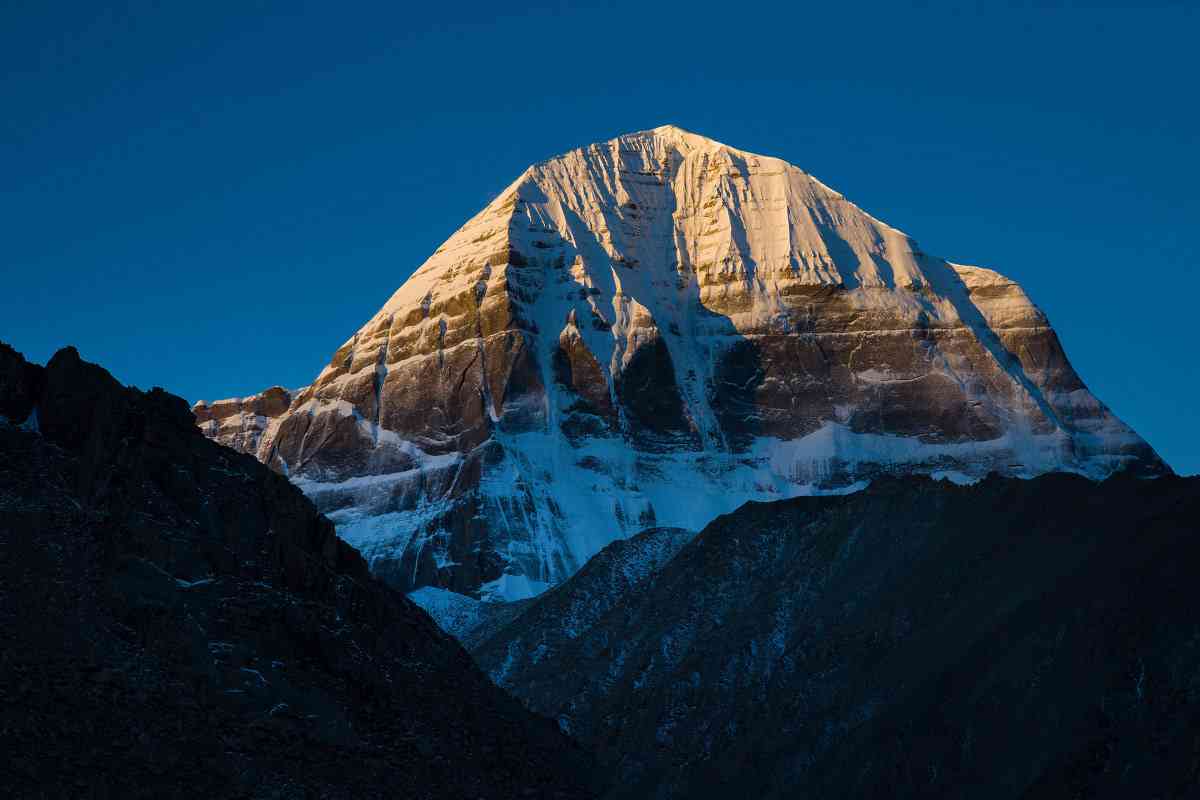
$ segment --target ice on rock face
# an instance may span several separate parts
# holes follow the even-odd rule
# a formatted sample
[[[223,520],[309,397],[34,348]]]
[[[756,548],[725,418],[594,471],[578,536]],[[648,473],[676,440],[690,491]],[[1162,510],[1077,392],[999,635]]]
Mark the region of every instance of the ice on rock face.
[[[427,586],[409,594],[410,599],[429,613],[443,630],[457,637],[479,625],[480,609],[480,602],[462,594]]]
[[[1015,283],[988,269],[954,264],[923,253],[912,238],[872,217],[811,176],[779,159],[747,153],[670,125],[580,148],[531,167],[444,243],[284,408],[250,399],[203,408],[205,431],[292,476],[387,579],[406,592],[430,585],[486,599],[519,599],[561,582],[608,543],[655,525],[695,529],[748,500],[853,490],[880,473],[908,470],[973,481],[992,471],[1022,476],[1063,469],[1097,478],[1128,467],[1151,475],[1167,470],[1148,445],[1088,392],[1070,365],[1047,319]]]

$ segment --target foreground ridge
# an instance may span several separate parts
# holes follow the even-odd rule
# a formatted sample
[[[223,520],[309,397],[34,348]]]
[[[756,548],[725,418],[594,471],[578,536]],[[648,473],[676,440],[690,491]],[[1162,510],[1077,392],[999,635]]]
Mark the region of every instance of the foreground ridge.
[[[589,759],[548,720],[534,716],[485,678],[467,654],[411,602],[370,575],[363,559],[290,483],[251,458],[203,438],[183,400],[156,389],[146,393],[126,388],[70,348],[59,351],[43,369],[0,343],[0,780],[6,797],[396,797],[591,797]]]
[[[1098,484],[1074,475],[1053,474],[1026,480],[995,477],[967,487],[916,476],[880,479],[856,494],[749,504],[715,520],[680,549],[665,530],[655,529],[609,546],[563,584],[519,606],[517,615],[459,633],[488,673],[596,753],[609,783],[605,798],[931,798],[1193,797],[1200,771],[1195,725],[1200,717],[1200,626],[1194,614],[1200,565],[1200,478],[1140,480],[1122,474]],[[647,566],[646,551],[665,552],[667,559]]]

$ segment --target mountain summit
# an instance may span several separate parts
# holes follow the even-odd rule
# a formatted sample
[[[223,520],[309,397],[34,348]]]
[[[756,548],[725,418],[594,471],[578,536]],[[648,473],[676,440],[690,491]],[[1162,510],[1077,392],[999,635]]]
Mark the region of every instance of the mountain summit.
[[[198,421],[209,435],[253,454],[300,485],[383,577],[404,590],[431,584],[489,599],[527,597],[565,579],[608,543],[656,524],[696,529],[747,500],[846,491],[886,472],[926,473],[966,482],[993,471],[1018,477],[1063,470],[1099,479],[1121,469],[1154,475],[1170,471],[1147,444],[1090,393],[1069,363],[1048,320],[1017,284],[995,272],[926,255],[912,238],[869,215],[797,167],[667,125],[580,148],[531,167],[444,243],[334,355],[329,365],[305,389],[195,406]]]

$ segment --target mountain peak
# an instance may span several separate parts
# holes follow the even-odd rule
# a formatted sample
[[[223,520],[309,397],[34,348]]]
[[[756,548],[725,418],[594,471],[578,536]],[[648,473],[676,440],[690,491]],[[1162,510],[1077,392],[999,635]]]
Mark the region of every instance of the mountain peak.
[[[676,151],[685,156],[693,152],[715,152],[723,149],[731,152],[740,153],[744,152],[709,137],[685,129],[673,124],[666,124],[649,129],[622,134],[608,140],[583,147],[571,152],[585,153],[595,150],[617,150],[626,148],[635,143],[651,143],[668,150]]]
[[[618,153],[642,153],[651,161],[663,165],[680,156],[685,158],[694,153],[712,153],[723,151],[751,158],[766,158],[737,149],[718,141],[672,124],[665,124],[653,128],[626,133],[604,140],[583,145],[531,165],[498,199],[503,199],[514,191],[533,174],[547,165],[567,161],[589,161],[597,157],[608,157]]]
[[[1044,315],[1017,284],[985,269],[957,265],[921,252],[912,238],[872,217],[810,176],[778,159],[745,153],[669,124],[573,150],[532,167],[445,242],[332,358],[327,368],[278,415],[240,402],[208,429],[295,478],[382,574],[406,590],[431,585],[491,598],[528,596],[564,579],[606,544],[657,524],[695,530],[746,501],[851,490],[882,474],[924,472],[970,482],[993,471],[1020,477],[1065,470],[1098,478],[1128,468],[1151,474],[1167,470],[1155,453],[1088,391],[1070,365]]]
[[[673,124],[665,124],[646,131],[642,131],[632,135],[648,135],[672,141],[684,141],[690,143],[714,148],[727,146],[711,138],[688,130]]]

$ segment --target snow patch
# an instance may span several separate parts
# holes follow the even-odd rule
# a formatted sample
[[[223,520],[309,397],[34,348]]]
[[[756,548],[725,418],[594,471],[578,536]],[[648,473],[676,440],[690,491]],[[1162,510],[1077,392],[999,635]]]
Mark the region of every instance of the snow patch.
[[[408,594],[409,599],[425,610],[437,623],[442,630],[458,639],[476,627],[481,622],[480,601],[467,596],[436,587],[424,587]]]

